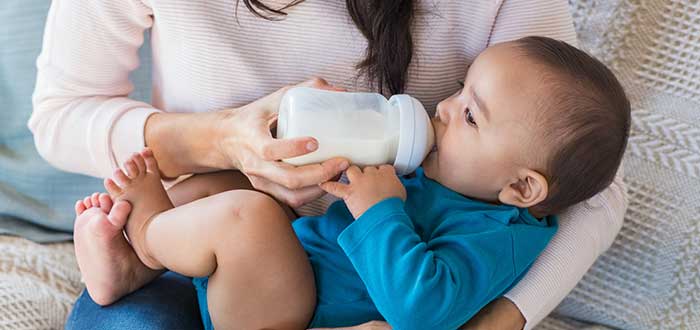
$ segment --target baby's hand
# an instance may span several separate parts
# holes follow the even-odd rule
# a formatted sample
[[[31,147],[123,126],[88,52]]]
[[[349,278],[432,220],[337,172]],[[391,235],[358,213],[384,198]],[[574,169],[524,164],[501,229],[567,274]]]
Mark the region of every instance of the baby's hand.
[[[396,174],[393,166],[389,165],[382,165],[378,167],[372,166],[368,166],[361,170],[356,166],[353,165],[347,169],[346,173],[350,183],[346,184],[331,181],[320,184],[322,189],[331,194],[343,199],[355,219],[359,218],[364,212],[374,205],[385,199],[393,197],[398,197],[405,201],[406,197],[406,191]]]

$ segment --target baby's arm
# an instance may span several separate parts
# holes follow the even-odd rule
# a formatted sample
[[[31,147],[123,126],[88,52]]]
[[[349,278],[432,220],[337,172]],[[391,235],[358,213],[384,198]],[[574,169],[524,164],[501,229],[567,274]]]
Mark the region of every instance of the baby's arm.
[[[434,236],[427,239],[418,235],[409,216],[404,212],[404,202],[397,198],[390,198],[371,207],[339,236],[338,241],[365,284],[378,310],[391,326],[401,329],[455,329],[463,324],[491,300],[496,297],[516,280],[517,274],[512,253],[514,249],[512,233],[508,226],[496,227],[483,232],[465,233],[450,232],[450,228],[460,226],[448,225]],[[547,242],[534,238],[533,245],[540,241]],[[489,218],[482,221],[496,221]]]

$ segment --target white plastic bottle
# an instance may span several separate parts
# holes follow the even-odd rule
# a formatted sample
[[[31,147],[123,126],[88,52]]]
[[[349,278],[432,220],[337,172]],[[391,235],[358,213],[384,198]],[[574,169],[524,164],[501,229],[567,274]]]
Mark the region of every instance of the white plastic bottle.
[[[392,96],[388,101],[383,95],[375,93],[359,93],[337,92],[305,87],[295,87],[286,92],[281,102],[277,126],[277,138],[287,138],[305,136],[311,136],[317,139],[320,147],[312,153],[283,160],[294,165],[302,165],[321,162],[334,157],[345,157],[358,166],[392,164],[399,175],[411,173],[419,166],[434,144],[434,132],[429,118],[422,104],[413,97],[404,94]]]

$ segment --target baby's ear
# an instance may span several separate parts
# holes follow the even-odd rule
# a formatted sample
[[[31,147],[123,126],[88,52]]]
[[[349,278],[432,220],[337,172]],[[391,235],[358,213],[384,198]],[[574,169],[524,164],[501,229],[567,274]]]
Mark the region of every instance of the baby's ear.
[[[501,203],[516,206],[522,208],[529,208],[538,204],[546,199],[548,194],[548,183],[545,177],[538,172],[530,169],[520,169],[516,177],[500,190],[498,198]]]

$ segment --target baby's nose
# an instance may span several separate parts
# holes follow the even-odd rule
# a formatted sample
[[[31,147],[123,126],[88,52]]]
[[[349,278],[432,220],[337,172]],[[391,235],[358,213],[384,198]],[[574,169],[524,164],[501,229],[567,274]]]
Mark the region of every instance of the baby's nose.
[[[433,119],[433,123],[434,125],[436,120],[444,124],[447,124],[448,118],[447,112],[446,114],[445,111],[445,106],[443,103],[439,103],[436,109],[435,116]]]

